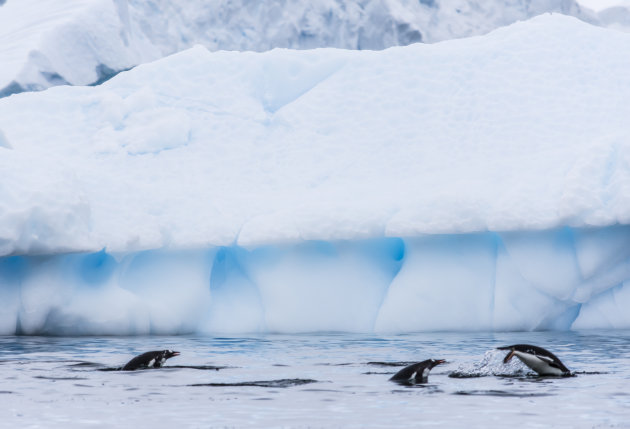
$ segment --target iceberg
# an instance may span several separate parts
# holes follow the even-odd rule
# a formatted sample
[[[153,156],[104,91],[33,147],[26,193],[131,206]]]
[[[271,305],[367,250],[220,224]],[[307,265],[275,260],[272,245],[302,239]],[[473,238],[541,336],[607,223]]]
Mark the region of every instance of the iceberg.
[[[630,328],[630,150],[630,57],[630,36],[559,14],[547,14],[476,37],[373,51],[332,49],[213,52],[200,45],[134,68],[94,87],[58,86],[45,91],[16,94],[0,100],[0,333],[65,335],[346,331],[359,332],[401,332],[431,330],[505,330]]]
[[[0,10],[0,97],[26,91],[40,90],[57,85],[84,85],[101,83],[119,72],[201,44],[210,50],[264,51],[276,48],[309,49],[323,47],[351,49],[380,49],[419,42],[431,42],[483,34],[497,28],[547,12],[557,12],[577,17],[591,23],[617,25],[621,16],[613,11],[601,20],[596,14],[572,0],[447,0],[294,0],[289,2],[277,0],[261,2],[225,0],[152,0],[10,0]]]

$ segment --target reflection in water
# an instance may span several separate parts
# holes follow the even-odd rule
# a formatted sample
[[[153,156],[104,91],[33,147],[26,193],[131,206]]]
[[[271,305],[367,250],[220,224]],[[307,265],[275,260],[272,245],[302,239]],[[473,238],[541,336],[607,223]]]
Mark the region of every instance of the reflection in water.
[[[215,387],[243,387],[250,386],[261,387],[284,388],[306,384],[314,383],[318,380],[306,379],[279,379],[281,380],[257,381],[250,381],[230,383],[207,383],[191,384],[187,386],[196,387],[206,386]]]
[[[165,371],[173,369],[190,369],[201,370],[218,371],[222,369],[230,368],[232,367],[224,366],[202,365],[169,365],[159,368],[145,367],[147,368],[139,368],[133,371],[157,371],[155,370]],[[122,367],[106,367],[104,368],[98,368],[97,371],[122,371]],[[98,364],[93,364],[96,366],[101,366]]]
[[[414,363],[416,362],[408,361],[404,361],[406,362],[367,362],[367,365],[379,366],[390,367],[405,367]]]
[[[465,395],[486,396],[509,397],[517,397],[521,398],[526,397],[536,397],[553,396],[549,393],[531,392],[519,392],[496,390],[471,390],[469,391],[457,391],[453,393],[456,395]]]
[[[44,376],[38,375],[40,376],[34,376],[33,378],[43,379],[50,380],[85,380],[88,378],[82,377],[50,377]]]

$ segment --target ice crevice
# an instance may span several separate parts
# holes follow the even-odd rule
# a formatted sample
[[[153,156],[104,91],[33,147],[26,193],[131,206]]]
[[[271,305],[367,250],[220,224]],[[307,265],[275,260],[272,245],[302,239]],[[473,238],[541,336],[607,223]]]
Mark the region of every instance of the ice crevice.
[[[630,328],[630,317],[626,310],[630,304],[630,226],[612,226],[596,229],[560,229],[522,233],[485,232],[337,241],[304,241],[245,248],[237,245],[186,250],[158,249],[124,253],[97,252],[31,256],[7,256],[0,259],[0,333],[66,335],[224,333],[340,331],[363,332],[397,332],[451,330],[508,330]],[[610,244],[601,237],[615,237]]]

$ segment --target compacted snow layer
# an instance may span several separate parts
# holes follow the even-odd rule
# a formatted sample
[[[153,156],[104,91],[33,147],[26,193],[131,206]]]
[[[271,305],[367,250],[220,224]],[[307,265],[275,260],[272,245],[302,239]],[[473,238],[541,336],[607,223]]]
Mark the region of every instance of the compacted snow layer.
[[[278,47],[302,49],[333,47],[349,49],[379,49],[418,42],[431,42],[486,33],[496,28],[546,12],[558,12],[576,16],[589,22],[599,22],[594,14],[578,6],[574,0],[331,0],[217,1],[189,0],[9,0],[0,11],[0,97],[23,91],[39,90],[59,84],[84,85],[98,83],[120,71],[201,44],[211,50],[240,50],[263,51]]]
[[[556,329],[628,326],[630,190],[630,56],[630,35],[596,27],[562,15],[545,15],[479,37],[376,51],[313,50],[299,51],[277,49],[266,53],[213,52],[197,47],[120,74],[99,87],[56,87],[43,92],[18,94],[0,100],[0,331],[7,333],[102,334],[339,330],[360,331],[399,331],[457,329]]]

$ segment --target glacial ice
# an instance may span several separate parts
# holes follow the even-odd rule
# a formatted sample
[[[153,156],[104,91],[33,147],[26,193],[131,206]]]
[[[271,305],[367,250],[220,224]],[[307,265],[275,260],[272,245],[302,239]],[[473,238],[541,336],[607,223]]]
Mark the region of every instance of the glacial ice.
[[[428,330],[506,330],[630,328],[630,140],[630,56],[630,35],[593,26],[569,17],[552,13],[478,37],[374,51],[327,49],[300,51],[278,49],[267,52],[210,52],[201,46],[134,68],[96,87],[55,87],[43,92],[15,94],[0,101],[0,334],[174,334],[194,332],[297,332],[320,331],[393,332]]]
[[[238,246],[181,251],[163,249],[117,254],[102,252],[41,256],[15,256],[0,258],[0,334],[46,334],[63,335],[225,333],[342,331],[353,332],[399,332],[449,330],[516,330],[612,328],[628,329],[630,296],[630,226],[612,226],[595,230],[622,238],[626,245],[610,260],[604,260],[590,277],[575,276],[582,267],[574,255],[584,251],[606,254],[610,249],[604,240],[599,247],[582,247],[576,237],[594,231],[568,228],[538,232],[524,241],[513,241],[508,251],[505,235],[493,232],[428,236],[407,239],[391,238],[336,242],[310,241],[288,245],[271,245],[248,250]],[[546,269],[556,261],[566,265],[549,271],[559,283],[551,283],[532,268]],[[570,292],[586,288],[593,296],[583,302]],[[608,271],[621,271],[623,275],[609,277]]]
[[[39,90],[62,84],[83,85],[99,83],[121,71],[201,44],[210,50],[262,51],[277,48],[309,49],[321,47],[332,47],[348,49],[380,49],[419,42],[432,42],[487,33],[493,29],[548,12],[557,12],[577,17],[587,22],[624,28],[623,14],[630,10],[620,6],[602,11],[602,19],[590,9],[582,7],[574,0],[422,0],[329,0],[287,1],[279,0],[260,2],[224,0],[88,0],[10,0],[0,11],[0,97],[23,91]]]

